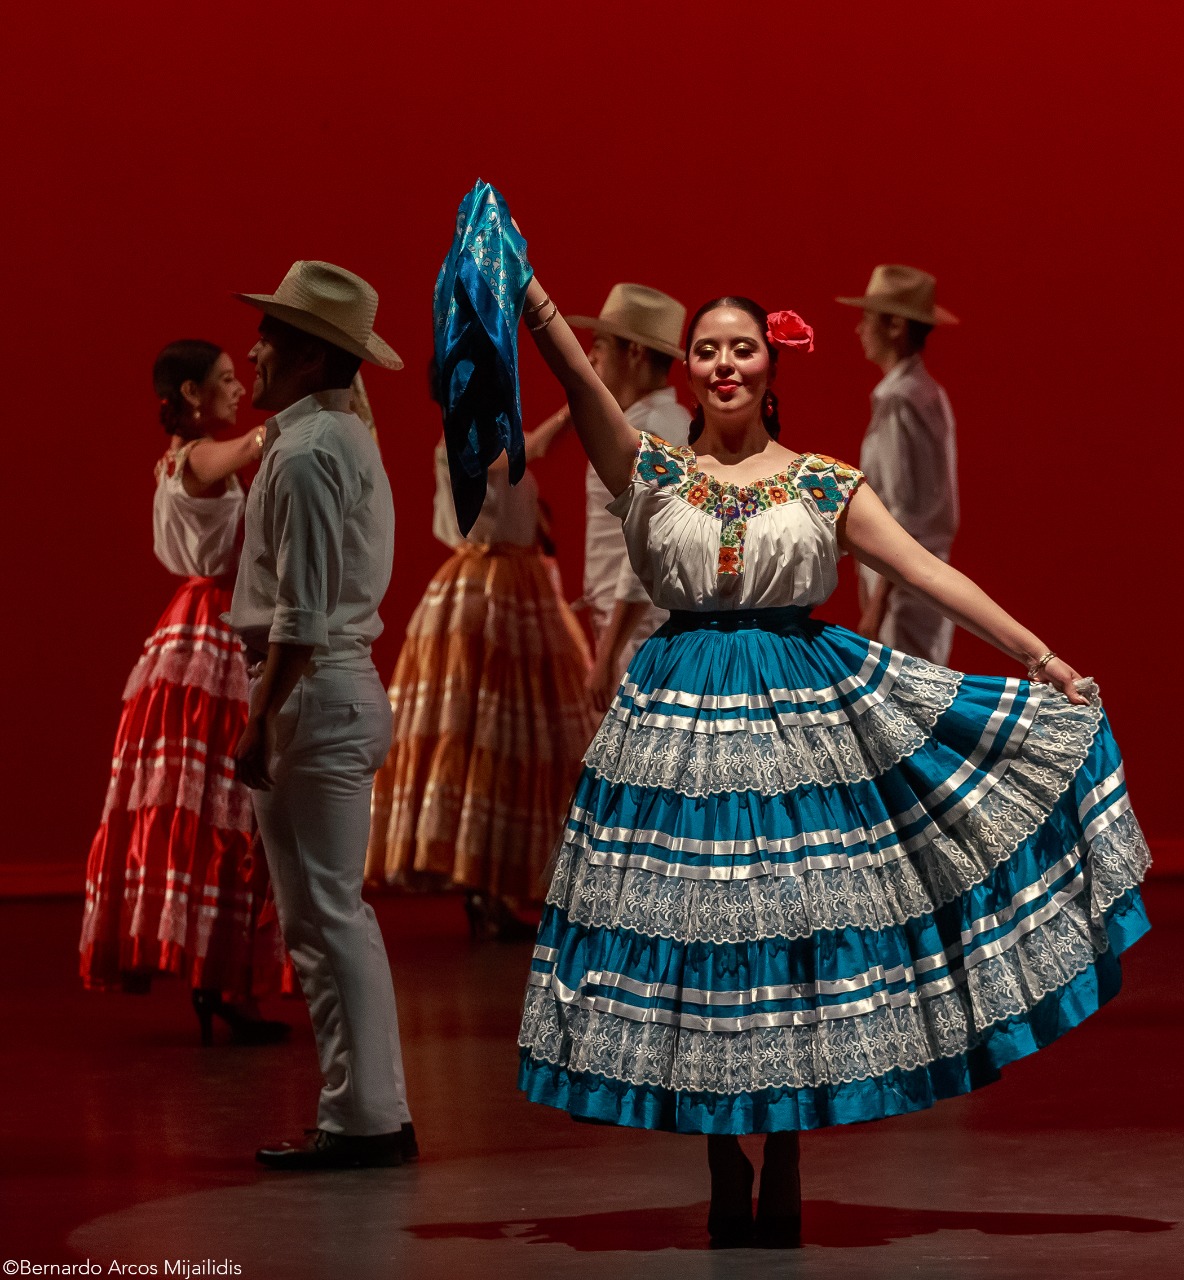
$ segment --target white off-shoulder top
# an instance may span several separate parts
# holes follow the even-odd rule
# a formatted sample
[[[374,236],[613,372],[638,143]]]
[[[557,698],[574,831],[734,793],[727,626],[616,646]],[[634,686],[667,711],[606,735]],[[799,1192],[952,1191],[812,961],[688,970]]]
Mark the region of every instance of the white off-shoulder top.
[[[245,495],[236,477],[229,477],[224,492],[218,496],[192,496],[184,489],[183,476],[189,453],[196,441],[191,441],[175,452],[171,451],[157,464],[153,516],[155,557],[172,573],[184,577],[218,577],[233,571],[237,564],[239,548],[238,538],[245,508]]]
[[[706,611],[816,605],[829,597],[837,583],[837,566],[842,553],[838,543],[837,522],[863,479],[861,471],[822,454],[802,454],[777,474],[741,486],[712,478],[700,470],[694,450],[642,433],[630,485],[607,507],[622,520],[630,562],[656,605],[668,610]]]

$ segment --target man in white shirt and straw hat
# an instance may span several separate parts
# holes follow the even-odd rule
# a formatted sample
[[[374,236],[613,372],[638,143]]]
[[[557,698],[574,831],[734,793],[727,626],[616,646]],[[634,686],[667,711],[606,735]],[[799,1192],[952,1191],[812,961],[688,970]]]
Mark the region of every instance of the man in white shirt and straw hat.
[[[372,330],[379,296],[362,278],[330,263],[296,262],[274,294],[235,295],[264,314],[250,358],[256,367],[252,404],[270,411],[261,465],[247,503],[244,546],[228,621],[242,637],[254,662],[249,721],[236,751],[238,775],[251,789],[283,934],[310,1009],[324,1081],[315,1128],[306,1139],[260,1149],[259,1162],[279,1169],[327,1169],[398,1164],[418,1154],[406,1098],[394,993],[386,951],[373,911],[361,898],[372,780],[390,745],[391,715],[386,691],[371,662],[371,645],[383,628],[376,611],[389,583],[395,527],[391,491],[374,439],[350,406],[351,383],[364,361],[390,370],[403,367],[398,355]]]
[[[568,316],[571,327],[589,329],[595,333],[589,352],[590,362],[632,426],[673,444],[686,445],[691,415],[681,406],[668,382],[673,360],[684,358],[681,337],[687,309],[669,295],[642,285],[620,282],[614,285],[598,317]],[[588,608],[596,646],[588,690],[597,709],[605,711],[633,654],[669,615],[654,606],[629,563],[620,520],[606,510],[613,497],[589,464],[586,474],[586,526],[583,604]]]
[[[880,367],[883,377],[872,393],[872,416],[861,448],[860,465],[871,486],[897,521],[926,548],[947,563],[959,522],[959,505],[955,422],[947,395],[926,369],[922,354],[933,327],[958,323],[957,318],[935,302],[936,280],[930,273],[912,267],[887,263],[876,267],[862,297],[839,297],[838,302],[861,309],[863,314],[855,329],[867,359]],[[859,566],[861,633],[912,655],[943,665],[948,661],[954,624],[905,587],[895,586],[865,566]]]

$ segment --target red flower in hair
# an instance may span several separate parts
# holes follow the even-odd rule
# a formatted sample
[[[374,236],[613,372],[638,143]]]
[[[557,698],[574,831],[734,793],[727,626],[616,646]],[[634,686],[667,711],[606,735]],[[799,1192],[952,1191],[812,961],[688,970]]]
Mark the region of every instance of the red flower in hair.
[[[768,313],[766,335],[770,343],[779,347],[802,350],[807,353],[812,352],[814,348],[814,330],[792,309]]]

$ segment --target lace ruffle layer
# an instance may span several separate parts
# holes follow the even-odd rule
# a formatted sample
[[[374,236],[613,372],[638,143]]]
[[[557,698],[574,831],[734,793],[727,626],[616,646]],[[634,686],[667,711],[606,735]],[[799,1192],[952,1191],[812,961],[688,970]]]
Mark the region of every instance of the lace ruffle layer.
[[[159,683],[200,689],[213,698],[247,703],[248,683],[244,646],[236,634],[221,621],[220,615],[230,607],[232,596],[230,588],[210,578],[189,578],[181,584],[144,645],[144,649],[125,686],[122,699],[127,703]]]
[[[850,694],[841,712],[817,713],[812,705],[796,712],[771,690],[749,696],[746,715],[680,728],[676,717],[654,711],[652,702],[625,707],[619,694],[585,755],[585,765],[606,781],[672,790],[689,797],[744,791],[766,795],[783,793],[805,784],[832,785],[874,778],[923,745],[937,720],[957,697],[960,674],[906,657],[897,670],[880,671],[877,681]]]
[[[948,978],[929,984],[928,994],[919,982],[899,1001],[881,1003],[863,1013],[731,1031],[704,1030],[558,998],[548,985],[532,985],[528,990],[519,1043],[532,1061],[561,1066],[566,1072],[670,1090],[735,1096],[776,1088],[806,1089],[880,1077],[898,1069],[910,1070],[989,1044],[992,1028],[1033,1011],[1044,997],[1061,989],[1094,965],[1110,946],[1108,923],[1123,915],[1120,939],[1125,946],[1142,932],[1146,923],[1132,889],[1146,863],[1118,858],[1097,864],[1093,891],[1083,885],[1048,918],[1018,938],[1003,952],[969,966],[951,958]]]
[[[202,742],[193,738],[177,737],[147,742],[123,743],[113,763],[102,819],[105,824],[116,810],[190,810],[214,828],[250,832],[254,830],[254,815],[249,791],[234,779],[234,760],[228,756],[208,755]]]
[[[199,688],[211,696],[247,703],[249,694],[246,664],[243,648],[228,649],[219,645],[203,646],[186,640],[162,645],[150,645],[131,672],[122,695],[125,702],[158,682]]]
[[[944,819],[907,814],[869,827],[862,814],[887,811],[895,796],[884,777],[862,791],[838,790],[823,808],[804,797],[749,797],[728,819],[735,824],[721,840],[669,837],[659,825],[607,828],[594,822],[587,808],[573,811],[547,899],[579,925],[630,929],[646,936],[722,942],[771,937],[803,937],[818,929],[874,929],[926,915],[980,884],[1047,822],[1063,798],[1067,824],[1076,819],[1077,800],[1068,793],[1093,744],[1102,718],[1100,705],[1077,709],[1060,698],[1041,703],[1021,753],[974,804],[950,806]],[[1108,734],[1098,749],[1094,772],[1106,774],[1107,795],[1113,803],[1125,803],[1125,786]],[[586,776],[579,800],[595,804],[604,784]],[[705,829],[720,835],[719,812],[704,818]],[[909,779],[903,803],[917,794],[917,779]],[[796,834],[780,842],[772,834],[782,827]],[[603,798],[606,806],[621,802],[616,793]],[[926,762],[914,758],[917,774]],[[843,820],[842,830],[825,824]]]
[[[213,987],[239,998],[273,988],[283,963],[276,932],[267,921],[268,875],[263,851],[246,831],[214,828],[191,810],[116,810],[95,835],[88,860],[85,909],[80,942],[82,978],[90,989],[117,985],[121,974],[132,972],[168,972],[187,975],[193,984]]]

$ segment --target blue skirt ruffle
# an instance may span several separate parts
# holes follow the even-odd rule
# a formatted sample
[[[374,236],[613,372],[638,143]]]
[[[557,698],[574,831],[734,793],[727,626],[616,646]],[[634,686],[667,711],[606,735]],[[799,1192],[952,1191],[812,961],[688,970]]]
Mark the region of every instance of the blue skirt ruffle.
[[[1148,928],[1137,889],[1150,858],[1128,800],[1120,757],[1096,695],[1083,707],[1028,681],[966,676],[902,655],[792,608],[741,614],[677,615],[642,647],[586,757],[535,948],[522,1025],[520,1086],[530,1098],[591,1120],[688,1132],[735,1133],[812,1128],[914,1111],[996,1079],[1001,1066],[1043,1046],[1088,1016],[1119,989],[1118,955]]]

